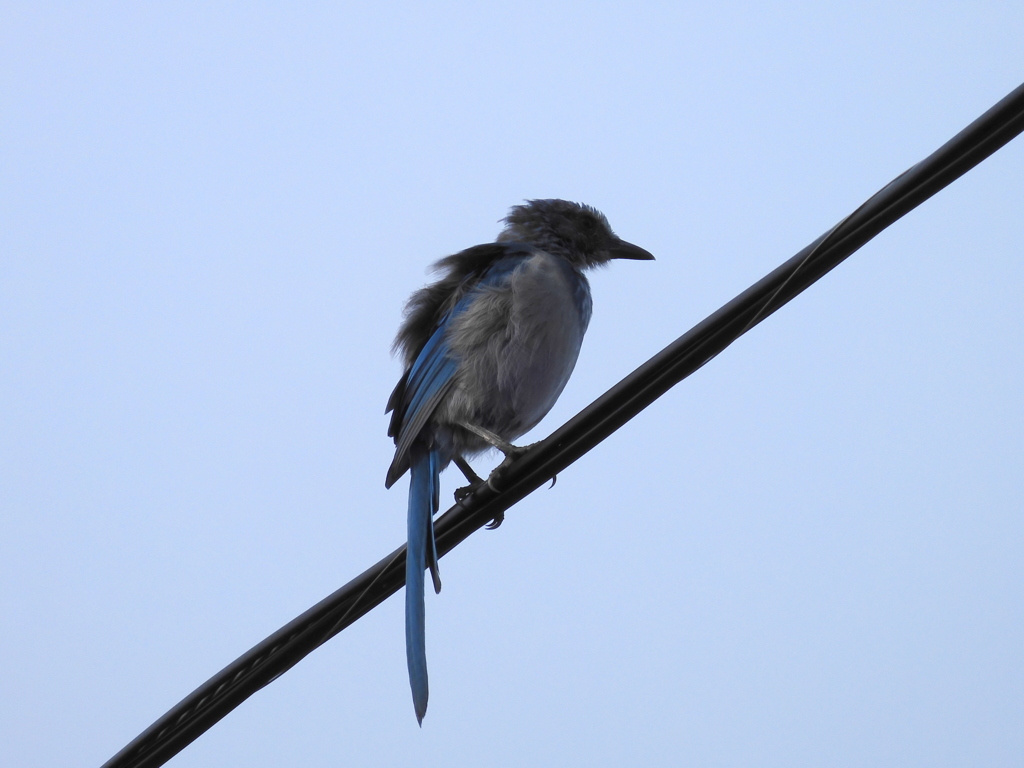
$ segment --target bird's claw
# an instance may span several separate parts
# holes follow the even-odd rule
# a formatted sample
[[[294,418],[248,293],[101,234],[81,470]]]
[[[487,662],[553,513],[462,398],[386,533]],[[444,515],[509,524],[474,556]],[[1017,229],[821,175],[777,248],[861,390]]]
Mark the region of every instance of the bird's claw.
[[[455,490],[454,495],[455,501],[458,506],[462,506],[463,501],[471,496],[484,480],[482,480],[478,483],[469,485],[458,488]]]
[[[489,481],[480,480],[479,483],[458,488],[454,493],[456,504],[461,506],[463,501],[469,497],[484,483],[488,484],[492,490],[497,490],[491,485]],[[504,512],[500,512],[488,523],[484,526],[489,530],[493,530],[499,527],[504,520]]]
[[[496,445],[504,454],[504,459],[490,474],[486,480],[479,478],[471,469],[464,459],[456,458],[456,463],[471,482],[471,484],[457,489],[454,493],[456,504],[461,506],[463,502],[473,494],[482,484],[486,484],[494,493],[501,493],[502,489],[496,483],[507,469],[533,446],[516,446],[504,442],[500,447]],[[504,521],[504,512],[499,512],[485,527],[489,530],[493,530],[499,527]],[[471,431],[478,432],[477,428],[465,425]],[[553,476],[551,487],[555,484],[558,476]]]

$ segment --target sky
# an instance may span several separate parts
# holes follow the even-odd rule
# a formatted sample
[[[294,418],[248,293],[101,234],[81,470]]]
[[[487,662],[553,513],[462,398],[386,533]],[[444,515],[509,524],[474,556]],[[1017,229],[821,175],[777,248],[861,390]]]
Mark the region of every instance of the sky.
[[[0,650],[0,742],[7,766],[98,766],[224,665],[403,543],[407,482],[383,488],[393,449],[383,408],[401,369],[389,351],[406,296],[427,282],[431,261],[495,237],[509,206],[540,196],[584,201],[604,211],[618,234],[656,254],[656,262],[618,262],[592,276],[594,315],[574,376],[549,416],[523,442],[542,438],[678,336],[829,228],[1024,81],[1024,5],[1018,2],[548,3],[505,4],[3,3],[0,31]],[[431,707],[418,728],[407,688],[401,595],[393,597],[239,707],[169,763],[180,768],[232,765],[563,766],[1014,766],[1024,752],[1024,258],[1024,139],[1018,139],[894,225],[535,494],[509,511],[500,530],[479,532],[442,560],[443,592],[426,598]],[[444,500],[461,482],[453,469],[443,477]],[[487,454],[473,462],[484,473],[500,458]]]

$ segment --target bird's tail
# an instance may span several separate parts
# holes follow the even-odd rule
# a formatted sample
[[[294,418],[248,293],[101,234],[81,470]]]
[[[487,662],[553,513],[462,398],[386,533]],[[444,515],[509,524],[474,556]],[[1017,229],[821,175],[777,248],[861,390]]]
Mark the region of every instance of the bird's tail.
[[[406,577],[406,641],[408,669],[416,717],[421,724],[427,708],[428,696],[428,682],[425,649],[424,570],[430,568],[435,593],[441,588],[437,565],[436,543],[434,538],[433,517],[439,507],[439,458],[437,453],[416,442],[410,449],[410,485],[408,511],[408,531]]]

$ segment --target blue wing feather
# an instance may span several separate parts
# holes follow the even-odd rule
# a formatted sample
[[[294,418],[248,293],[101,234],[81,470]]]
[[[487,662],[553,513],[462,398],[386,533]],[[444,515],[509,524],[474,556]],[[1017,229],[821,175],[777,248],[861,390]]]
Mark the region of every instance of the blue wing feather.
[[[385,485],[389,487],[401,477],[409,465],[409,450],[454,382],[459,363],[448,345],[447,332],[453,319],[458,317],[470,306],[481,290],[495,287],[504,283],[530,252],[520,244],[508,244],[507,255],[493,262],[480,276],[475,284],[441,320],[392,394],[387,407],[394,412],[389,433],[396,440],[396,453],[387,474]]]
[[[398,423],[395,431],[396,451],[386,479],[386,487],[390,487],[404,473],[409,461],[409,451],[436,407],[453,383],[459,362],[451,355],[444,337],[447,327],[447,321],[435,331],[405,378],[401,404],[395,407],[395,417],[393,421]]]

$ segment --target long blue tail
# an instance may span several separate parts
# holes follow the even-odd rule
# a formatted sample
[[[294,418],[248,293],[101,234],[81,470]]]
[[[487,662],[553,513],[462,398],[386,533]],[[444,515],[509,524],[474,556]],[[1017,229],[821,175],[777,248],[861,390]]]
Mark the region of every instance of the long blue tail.
[[[439,505],[439,456],[418,442],[410,448],[410,484],[408,510],[408,529],[406,579],[406,642],[409,677],[417,720],[421,724],[427,708],[428,696],[428,678],[426,664],[425,637],[424,570],[430,567],[435,591],[440,591],[440,582],[437,571],[437,558],[433,527],[433,516]]]

